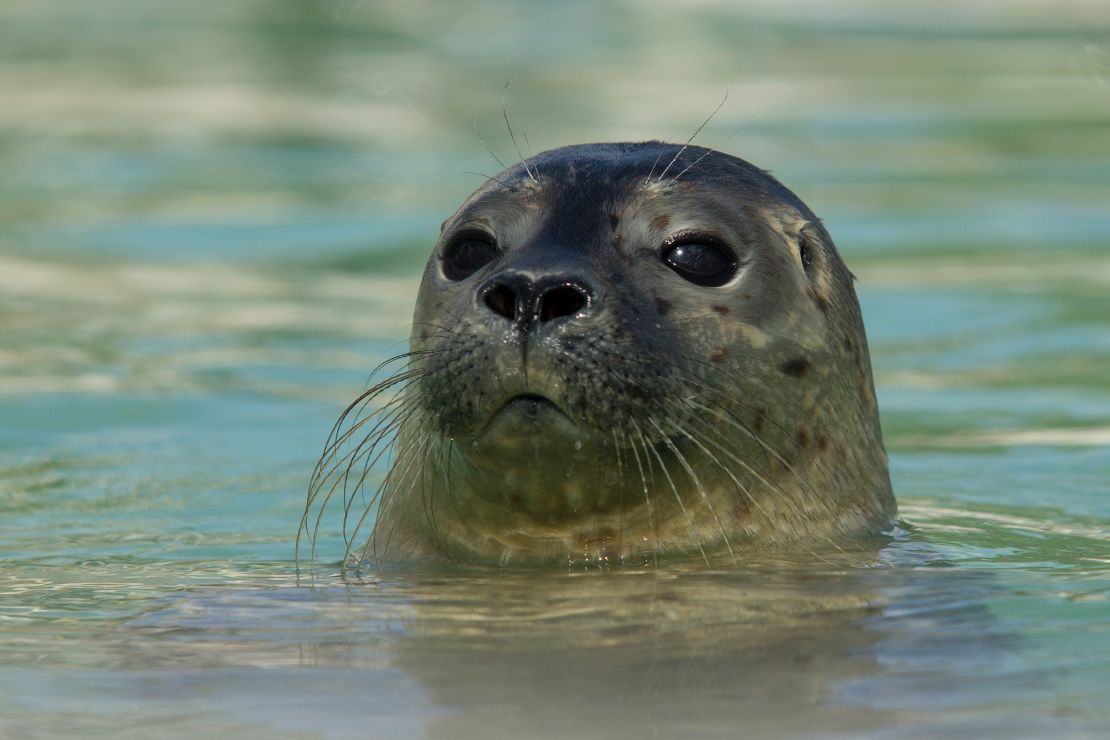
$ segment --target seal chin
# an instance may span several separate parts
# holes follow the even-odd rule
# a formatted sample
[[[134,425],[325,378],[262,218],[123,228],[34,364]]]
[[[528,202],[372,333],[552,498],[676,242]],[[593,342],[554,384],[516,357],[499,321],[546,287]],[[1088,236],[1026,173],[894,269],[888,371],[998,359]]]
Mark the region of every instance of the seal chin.
[[[531,450],[546,444],[558,444],[583,439],[583,430],[550,398],[536,393],[523,393],[509,398],[494,413],[479,436],[479,441],[484,446],[494,446],[505,449],[524,449]]]

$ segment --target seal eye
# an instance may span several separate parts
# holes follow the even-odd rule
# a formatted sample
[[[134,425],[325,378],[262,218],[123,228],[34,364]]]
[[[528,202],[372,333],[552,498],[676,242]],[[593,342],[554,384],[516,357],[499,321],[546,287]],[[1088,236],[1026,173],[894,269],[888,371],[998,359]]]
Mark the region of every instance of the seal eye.
[[[441,259],[444,274],[450,281],[459,281],[468,277],[493,260],[498,254],[497,248],[490,238],[485,235],[475,234],[463,234],[447,246]]]
[[[735,275],[738,265],[736,257],[728,250],[723,247],[708,241],[703,237],[697,237],[697,241],[693,240],[667,244],[662,254],[663,261],[673,270],[686,280],[702,286],[715,287],[723,285]]]

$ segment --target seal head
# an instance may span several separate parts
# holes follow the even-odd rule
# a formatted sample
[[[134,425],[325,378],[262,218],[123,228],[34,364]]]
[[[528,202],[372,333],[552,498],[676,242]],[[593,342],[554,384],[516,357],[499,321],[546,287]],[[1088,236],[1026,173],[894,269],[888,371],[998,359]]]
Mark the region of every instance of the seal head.
[[[379,413],[390,414],[361,444],[382,445],[395,433],[392,467],[372,504],[373,533],[358,556],[393,560],[436,555],[466,561],[640,561],[673,552],[740,558],[745,550],[793,542],[836,541],[889,527],[896,515],[882,442],[864,331],[851,277],[821,223],[799,198],[765,172],[738,158],[700,147],[651,143],[573,145],[543,153],[490,178],[445,222],[420,286],[402,392]],[[343,468],[322,460],[316,483]]]

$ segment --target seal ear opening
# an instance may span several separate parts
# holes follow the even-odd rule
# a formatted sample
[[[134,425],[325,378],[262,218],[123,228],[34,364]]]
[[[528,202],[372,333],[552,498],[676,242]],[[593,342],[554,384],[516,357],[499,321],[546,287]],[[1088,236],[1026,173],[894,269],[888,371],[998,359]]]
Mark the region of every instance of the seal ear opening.
[[[814,263],[813,246],[809,237],[803,229],[796,237],[796,243],[803,269],[809,278],[813,279]]]
[[[808,281],[812,284],[820,282],[820,276],[827,269],[828,263],[826,248],[826,243],[818,230],[814,229],[811,223],[805,221],[795,234],[794,243],[799,262]]]

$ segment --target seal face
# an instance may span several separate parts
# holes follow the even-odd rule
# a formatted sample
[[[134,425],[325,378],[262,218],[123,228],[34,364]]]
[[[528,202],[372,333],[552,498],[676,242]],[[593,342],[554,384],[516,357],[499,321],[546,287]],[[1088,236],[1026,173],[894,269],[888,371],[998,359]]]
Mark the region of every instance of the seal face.
[[[674,551],[738,557],[746,549],[789,542],[831,541],[887,528],[897,516],[881,436],[863,325],[850,274],[817,217],[788,189],[746,161],[705,148],[651,142],[571,146],[542,153],[489,179],[445,223],[420,285],[407,363],[398,374],[363,396],[349,431],[336,435],[310,486],[309,509],[327,499],[340,477],[353,485],[352,467],[368,464],[392,444],[392,467],[362,515],[374,531],[354,558],[405,559],[438,555],[466,561],[638,561]],[[401,394],[361,415],[382,390],[402,387]],[[356,443],[348,457],[339,448]]]

